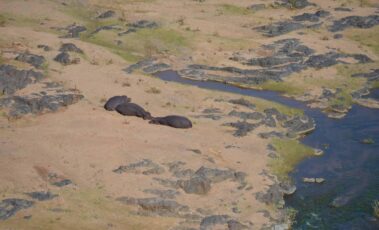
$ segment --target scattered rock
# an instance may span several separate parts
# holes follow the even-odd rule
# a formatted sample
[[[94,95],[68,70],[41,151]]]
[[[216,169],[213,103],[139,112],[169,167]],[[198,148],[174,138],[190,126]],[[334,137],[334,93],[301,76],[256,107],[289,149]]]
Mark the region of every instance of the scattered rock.
[[[319,184],[324,182],[326,180],[323,178],[303,178],[303,182],[308,183],[319,183]]]
[[[339,39],[343,38],[343,35],[341,34],[336,34],[332,37],[335,39]]]
[[[275,183],[276,184],[271,185],[266,192],[260,192],[256,193],[256,199],[266,204],[273,204],[278,207],[284,207],[284,205],[285,203],[283,198],[284,194],[284,193],[279,184]]]
[[[170,190],[166,190],[150,189],[145,189],[143,192],[151,194],[156,195],[161,198],[166,199],[174,199],[177,195],[181,194],[178,191],[169,189]]]
[[[117,198],[117,200],[123,203],[130,205],[136,205],[140,207],[141,211],[147,212],[149,214],[154,214],[160,216],[166,216],[179,217],[189,212],[189,210],[188,206],[182,205],[173,200],[168,200],[160,198],[144,198],[140,199],[125,197],[119,197],[121,198]]]
[[[82,95],[74,93],[68,93],[63,94],[49,95],[43,95],[25,96],[23,97],[19,96],[15,96],[3,98],[0,99],[0,108],[8,108],[9,110],[8,116],[12,118],[19,118],[25,115],[30,114],[40,114],[46,111],[50,112],[54,112],[61,108],[61,107],[65,107],[69,105],[77,103],[79,100],[84,99]]]
[[[83,51],[74,44],[72,43],[63,43],[60,48],[59,51],[64,52],[62,53],[69,52],[74,52],[78,53],[83,54]]]
[[[76,25],[77,24],[74,24],[70,25],[63,29],[67,31],[67,34],[64,36],[62,37],[67,38],[78,38],[80,35],[80,33],[84,32],[88,29],[84,26]]]
[[[250,109],[255,110],[256,106],[254,104],[247,100],[243,98],[239,98],[241,99],[233,99],[229,100],[229,103],[237,105],[240,105],[246,107]]]
[[[283,123],[283,127],[287,128],[289,131],[295,133],[299,135],[302,134],[308,133],[314,130],[316,125],[313,119],[305,115],[301,116],[295,116],[294,118],[287,121]]]
[[[208,193],[210,191],[211,187],[211,182],[208,178],[199,176],[195,176],[188,180],[179,180],[177,183],[179,187],[183,189],[186,193],[193,194],[204,195]]]
[[[258,11],[263,10],[267,7],[266,6],[265,4],[254,4],[249,6],[246,8],[254,12]]]
[[[223,229],[227,228],[229,230],[239,230],[248,229],[248,227],[235,220],[233,220],[230,216],[226,215],[211,215],[213,216],[208,216],[202,219],[200,225],[200,230],[205,230],[218,229],[222,228]]]
[[[43,49],[45,51],[51,51],[52,50],[51,47],[50,47],[46,45],[41,44],[36,46],[38,47],[36,48]]]
[[[170,65],[163,63],[156,62],[156,60],[152,59],[146,59],[131,65],[123,70],[129,74],[135,71],[136,70],[141,70],[145,73],[148,74],[152,74],[169,69],[170,67]]]
[[[255,29],[260,32],[264,35],[268,37],[273,37],[281,35],[297,30],[305,28],[306,26],[301,23],[289,21],[281,21],[283,22],[278,22],[268,25],[257,27]]]
[[[352,10],[352,9],[344,7],[338,7],[333,9],[336,11],[349,12],[353,11]]]
[[[137,32],[137,30],[142,29],[153,29],[158,28],[158,24],[157,23],[153,21],[144,20],[140,20],[133,23],[129,24],[129,28],[125,31],[118,34],[119,36],[128,35],[126,34]]]
[[[61,52],[61,53],[57,55],[54,59],[56,61],[64,65],[77,64],[80,62],[80,59],[76,58],[76,59],[71,60],[70,55],[66,52]]]
[[[293,16],[292,18],[296,21],[304,21],[317,22],[322,18],[330,15],[330,13],[326,11],[322,10],[321,10],[314,13],[305,13],[301,15]]]
[[[31,54],[29,53],[21,53],[23,54],[19,54],[15,59],[15,60],[28,63],[37,68],[42,68],[44,63],[45,63],[45,58],[43,56]]]
[[[142,159],[144,160],[134,163],[132,163],[126,166],[122,166],[112,171],[119,174],[126,173],[133,173],[137,174],[141,173],[145,175],[156,174],[161,174],[165,172],[164,168],[148,159]]]
[[[19,70],[15,67],[10,65],[0,65],[0,92],[5,95],[9,95],[20,89],[24,89],[27,85],[35,83],[43,79],[43,77],[42,73],[36,72],[32,70]]]
[[[53,194],[49,191],[47,192],[35,192],[27,193],[27,195],[28,195],[32,198],[40,201],[44,201],[54,199],[55,197],[59,197],[57,196],[59,195]]]
[[[110,18],[115,16],[117,14],[112,10],[108,10],[102,13],[98,16],[96,17],[99,19],[105,19]]]
[[[262,138],[264,139],[275,138],[284,138],[286,135],[280,132],[272,131],[270,132],[266,132],[257,134]]]
[[[58,187],[62,187],[72,184],[72,181],[68,179],[63,179],[63,180],[51,183],[53,184],[53,185]]]
[[[22,199],[5,199],[0,202],[0,220],[5,220],[9,218],[19,211],[23,209],[26,209],[32,207],[34,203],[33,201],[30,201]]]
[[[294,0],[296,1],[290,0],[281,0],[282,3],[279,5],[281,5],[288,8],[302,9],[308,6],[315,6],[315,4],[311,3],[306,0]]]
[[[379,15],[371,15],[369,16],[350,16],[334,21],[333,25],[328,29],[332,32],[334,32],[341,31],[347,28],[351,27],[364,29],[373,27],[374,26],[379,24]]]
[[[233,110],[227,115],[231,116],[238,117],[244,120],[250,120],[248,119],[256,120],[260,120],[264,118],[264,115],[258,112],[254,112],[250,113],[246,112],[239,112],[235,110]]]
[[[247,135],[250,132],[254,130],[262,124],[260,123],[249,123],[245,121],[238,121],[236,122],[232,122],[224,124],[225,126],[229,126],[235,128],[236,130],[233,135],[237,137],[243,137]]]

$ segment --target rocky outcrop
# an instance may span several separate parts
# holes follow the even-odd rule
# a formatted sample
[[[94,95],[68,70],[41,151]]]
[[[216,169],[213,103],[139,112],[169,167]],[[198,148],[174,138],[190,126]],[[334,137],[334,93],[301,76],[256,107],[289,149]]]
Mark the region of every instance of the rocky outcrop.
[[[0,202],[0,220],[5,220],[16,214],[20,210],[29,208],[33,206],[34,203],[35,202],[22,199],[5,199],[1,201]]]
[[[333,25],[328,29],[332,32],[335,32],[344,30],[349,27],[365,29],[373,27],[379,24],[379,15],[372,15],[368,16],[349,16],[338,20],[333,23]]]
[[[15,60],[27,63],[35,67],[36,68],[42,68],[46,60],[45,59],[43,56],[27,53],[21,53],[23,54],[19,54],[15,59]]]
[[[43,74],[39,72],[36,72],[32,70],[19,70],[15,67],[10,65],[1,65],[0,68],[0,92],[5,95],[10,95],[15,93],[16,91],[24,88],[31,84],[41,81],[43,78]]]
[[[112,171],[119,174],[126,173],[134,173],[138,174],[141,173],[145,175],[156,174],[161,174],[165,172],[164,168],[148,159],[144,159],[144,160],[124,166],[122,166]]]

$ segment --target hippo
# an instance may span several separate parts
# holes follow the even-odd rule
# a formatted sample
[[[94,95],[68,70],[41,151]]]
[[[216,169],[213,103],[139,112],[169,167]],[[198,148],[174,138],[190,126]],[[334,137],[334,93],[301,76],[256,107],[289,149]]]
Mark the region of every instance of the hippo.
[[[182,116],[170,115],[172,116],[161,117],[157,117],[152,119],[149,123],[153,124],[157,124],[164,125],[176,128],[180,128],[184,129],[191,128],[192,126],[192,122],[187,118]]]
[[[126,96],[115,96],[108,99],[108,100],[104,106],[105,109],[109,111],[111,111],[115,110],[118,105],[130,102],[132,100]]]
[[[143,109],[142,107],[136,104],[132,103],[125,103],[121,104],[116,107],[116,111],[121,114],[127,116],[134,116],[141,117],[145,120],[151,120],[152,118],[151,114]]]

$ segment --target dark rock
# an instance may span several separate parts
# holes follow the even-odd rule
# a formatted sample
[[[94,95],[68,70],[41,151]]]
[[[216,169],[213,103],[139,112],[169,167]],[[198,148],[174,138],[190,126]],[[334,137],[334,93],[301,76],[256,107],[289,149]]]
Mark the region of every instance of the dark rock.
[[[132,27],[140,29],[147,28],[151,29],[159,27],[157,23],[153,21],[144,20],[140,20],[130,24],[129,26]]]
[[[195,176],[188,180],[180,180],[177,182],[179,187],[183,189],[186,193],[193,194],[204,195],[208,193],[210,191],[211,187],[211,182],[208,178],[199,176]]]
[[[129,28],[125,31],[118,34],[120,36],[121,36],[136,32],[140,29],[154,29],[158,27],[158,24],[156,22],[145,20],[140,20],[133,23],[129,24]]]
[[[148,119],[152,119],[152,117],[150,113],[146,111],[140,106],[136,104],[132,103],[125,103],[120,105],[119,104],[116,108],[116,111],[121,114],[127,116],[134,116],[143,118],[144,120]]]
[[[0,92],[5,95],[13,94],[17,90],[25,88],[28,85],[39,81],[43,79],[43,75],[41,73],[33,71],[34,70],[20,70],[16,69],[16,67],[9,65],[1,65],[0,68]]]
[[[93,35],[100,32],[100,31],[107,30],[115,30],[119,31],[122,30],[122,27],[121,27],[117,25],[104,25],[106,26],[101,26],[96,28],[92,33],[91,31],[91,35]],[[120,45],[120,44],[118,43],[122,41],[118,41],[117,44]]]
[[[166,70],[170,68],[170,65],[163,63],[158,63],[156,64],[155,64],[148,66],[144,68],[143,69],[144,72],[148,74],[152,74],[158,72]]]
[[[272,128],[276,127],[276,122],[275,120],[272,116],[268,116],[264,118],[262,122],[262,124],[266,125],[267,126]]]
[[[280,132],[272,131],[271,132],[259,133],[259,136],[264,139],[275,138],[273,137],[278,138],[284,138],[285,136],[286,135]]]
[[[70,55],[66,52],[61,52],[61,53],[57,55],[54,59],[56,61],[64,65],[67,65],[76,63],[77,62],[70,59]]]
[[[153,174],[160,174],[164,173],[165,170],[162,167],[148,159],[142,159],[144,160],[134,163],[132,163],[126,166],[122,166],[112,171],[119,174],[126,173],[140,173],[142,167],[142,174],[146,175]]]
[[[288,63],[293,62],[298,62],[302,60],[302,58],[300,57],[266,57],[262,58],[259,58],[251,59],[244,63],[246,65],[258,66],[265,67],[271,67]]]
[[[338,7],[333,9],[336,11],[351,12],[352,10],[352,9],[344,7]]]
[[[335,39],[339,39],[343,38],[343,35],[341,34],[336,34],[332,37]]]
[[[254,4],[249,6],[246,8],[255,12],[258,11],[263,10],[267,7],[266,6],[265,4]]]
[[[322,10],[321,10],[314,13],[305,13],[301,15],[299,15],[292,17],[295,21],[303,21],[318,22],[320,18],[322,18],[330,15],[330,13],[326,11]]]
[[[262,33],[266,36],[268,37],[272,37],[282,35],[290,32],[293,31],[305,28],[306,27],[302,24],[297,22],[285,21],[283,22],[278,22],[268,25],[262,26],[255,28],[258,31]]]
[[[104,19],[112,17],[114,17],[116,13],[112,10],[107,10],[109,11],[106,11],[102,13],[98,16],[96,17],[99,19]]]
[[[23,209],[26,209],[32,207],[34,203],[33,201],[30,201],[22,199],[5,199],[0,202],[0,220],[5,220],[9,218],[19,211]]]
[[[306,0],[281,0],[282,3],[280,4],[283,6],[290,8],[302,9],[308,6],[313,6],[316,4],[311,3]]]
[[[346,55],[353,58],[359,62],[361,64],[370,63],[374,61],[366,55],[362,54],[349,54],[351,55]]]
[[[130,74],[136,70],[140,69],[144,67],[153,65],[154,64],[154,60],[150,59],[147,59],[143,60],[131,65],[123,70],[124,71],[129,74]]]
[[[243,182],[246,175],[245,174],[240,172],[236,172],[232,170],[224,170],[201,167],[195,172],[195,176],[197,176],[207,178],[213,183],[217,183],[229,179],[241,182]]]
[[[260,120],[264,118],[264,115],[258,112],[254,112],[250,113],[246,112],[239,112],[235,110],[233,110],[227,115],[232,116],[238,117],[244,120],[252,119],[253,120]]]
[[[241,99],[233,99],[229,100],[229,103],[243,106],[251,109],[253,110],[257,107],[254,104],[247,100],[243,98],[239,98]]]
[[[37,68],[42,68],[42,67],[45,62],[45,58],[42,56],[26,53],[21,53],[23,54],[19,54],[15,59],[15,60],[28,63]]]
[[[165,179],[157,178],[153,178],[153,180],[154,180],[160,184],[160,185],[171,188],[176,189],[180,188],[179,187],[176,180]]]
[[[211,215],[213,216],[208,216],[202,219],[200,225],[200,230],[208,230],[215,229],[215,227],[219,227],[223,226],[222,230],[223,229],[227,228],[229,230],[239,230],[248,229],[248,227],[235,220],[233,220],[230,216],[226,215]]]
[[[248,227],[235,220],[230,220],[227,222],[228,226],[228,230],[241,230],[248,229]]]
[[[136,205],[140,207],[142,211],[143,211],[161,216],[179,216],[184,213],[188,212],[189,210],[188,206],[182,205],[173,200],[168,200],[160,198],[144,198],[140,199],[125,197],[119,197],[121,198],[117,198],[117,200],[123,203],[130,205]]]
[[[169,189],[170,190],[166,190],[150,189],[145,189],[143,192],[159,196],[160,198],[167,199],[174,199],[177,195],[181,194],[178,191]]]
[[[226,126],[230,126],[236,129],[236,130],[233,135],[237,137],[242,137],[247,135],[247,134],[255,129],[261,125],[261,123],[249,123],[245,121],[236,121],[238,122],[234,122],[223,124]]]
[[[150,124],[156,124],[168,126],[175,128],[184,128],[182,129],[192,128],[192,122],[187,118],[182,116],[170,115],[172,116],[160,117],[156,117],[151,119]]]
[[[87,30],[87,28],[83,26],[79,26],[75,24],[72,25],[70,25],[65,28],[65,31],[66,29],[68,33],[63,37],[68,38],[77,38],[81,35],[79,34]]]
[[[59,51],[64,52],[74,52],[78,53],[83,54],[83,51],[74,44],[72,43],[65,43],[63,44],[62,44],[59,50]]]
[[[256,195],[256,199],[268,205],[273,204],[279,207],[283,207],[284,205],[284,201],[283,197],[284,193],[283,192],[278,184],[272,184],[266,192],[258,192]]]
[[[334,21],[333,25],[328,29],[332,32],[334,32],[341,31],[349,27],[360,28],[364,29],[373,27],[374,26],[379,24],[379,15],[372,15],[368,16],[349,16],[336,21]]]
[[[290,120],[287,121],[283,123],[283,127],[288,128],[289,131],[292,132],[299,134],[304,134],[309,132],[315,129],[315,123],[313,119],[307,116],[303,115],[304,116],[296,116]]]
[[[36,46],[38,47],[36,48],[43,49],[45,51],[51,51],[52,50],[51,47],[50,47],[46,45],[41,44]]]
[[[44,111],[48,111],[52,112],[56,111],[60,108],[76,103],[84,97],[81,94],[67,93],[66,94],[46,95],[34,97],[27,96],[23,97],[17,96],[9,97],[0,99],[0,107],[9,108],[8,116],[12,118],[18,118],[24,115],[29,114],[40,114],[44,112]]]
[[[333,52],[329,52],[329,53],[318,55],[314,55],[309,58],[305,63],[308,67],[316,68],[320,69],[321,68],[329,67],[335,65],[339,63],[338,58],[340,58],[343,56],[341,55]]]
[[[109,111],[111,111],[115,110],[117,106],[122,104],[127,103],[131,101],[131,99],[124,95],[122,96],[115,96],[108,99],[104,106],[105,109]]]
[[[68,179],[63,179],[63,180],[51,183],[53,184],[53,185],[58,187],[62,187],[72,184],[72,181]]]
[[[371,72],[367,73],[363,73],[353,74],[352,77],[361,77],[366,78],[369,82],[378,81],[379,79],[379,69],[373,69]]]
[[[27,193],[27,195],[28,195],[32,198],[40,201],[44,201],[54,199],[55,197],[59,197],[57,196],[59,195],[53,194],[52,193],[48,191],[49,192],[35,192]]]
[[[205,109],[201,112],[206,114],[217,113],[221,113],[221,110],[218,108],[209,108]]]
[[[375,230],[379,229],[379,220],[376,218],[363,213],[359,213],[354,215],[354,218],[351,219],[344,223],[340,224],[337,225],[335,229],[338,230]]]

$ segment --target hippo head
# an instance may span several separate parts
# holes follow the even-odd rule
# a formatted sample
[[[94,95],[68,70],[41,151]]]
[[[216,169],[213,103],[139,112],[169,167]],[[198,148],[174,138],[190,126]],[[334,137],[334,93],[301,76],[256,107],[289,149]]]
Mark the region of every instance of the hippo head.
[[[151,120],[150,123],[152,120],[153,118],[149,112],[146,112],[143,117],[144,120]]]

